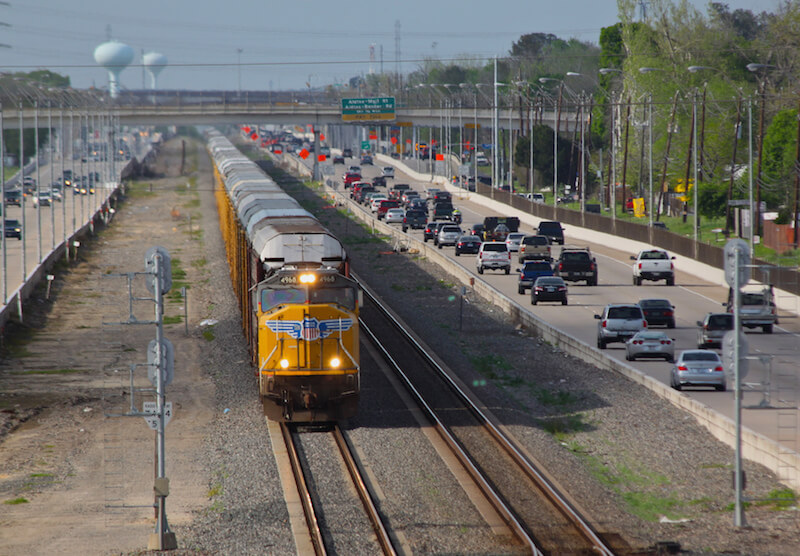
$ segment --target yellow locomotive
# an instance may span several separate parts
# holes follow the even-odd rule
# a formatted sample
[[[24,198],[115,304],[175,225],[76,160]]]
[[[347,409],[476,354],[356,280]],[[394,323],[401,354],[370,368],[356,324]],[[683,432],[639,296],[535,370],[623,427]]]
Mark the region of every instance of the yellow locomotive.
[[[359,333],[358,318],[362,291],[348,275],[347,256],[340,242],[254,163],[243,155],[221,133],[209,132],[208,149],[215,163],[214,172],[221,231],[225,243],[233,287],[242,314],[242,324],[258,379],[259,392],[266,416],[272,420],[303,422],[338,420],[356,414],[360,388],[359,371]]]

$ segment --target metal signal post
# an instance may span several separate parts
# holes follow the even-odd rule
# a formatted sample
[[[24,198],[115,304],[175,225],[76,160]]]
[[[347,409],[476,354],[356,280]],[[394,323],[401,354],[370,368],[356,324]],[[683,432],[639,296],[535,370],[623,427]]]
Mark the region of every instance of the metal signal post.
[[[155,530],[149,537],[148,550],[170,550],[178,548],[175,533],[170,530],[166,514],[166,498],[169,494],[169,480],[166,476],[165,467],[165,428],[173,414],[172,403],[166,401],[165,389],[172,381],[174,374],[174,349],[170,341],[164,337],[163,328],[164,303],[163,295],[169,291],[172,285],[170,254],[163,247],[151,247],[145,255],[145,273],[110,274],[105,276],[126,276],[128,282],[129,298],[129,316],[126,322],[105,324],[156,324],[156,338],[149,343],[147,351],[147,363],[131,364],[131,374],[130,411],[124,414],[107,416],[144,417],[149,427],[156,431],[156,475],[154,481],[156,520]],[[154,301],[155,318],[151,321],[139,321],[133,313],[133,301]],[[137,367],[147,367],[148,377],[154,388],[134,387],[134,373]],[[133,293],[133,280],[138,275],[144,275],[145,285],[152,297],[135,297]],[[136,408],[135,392],[151,393],[155,395],[155,402],[144,402],[141,411]]]

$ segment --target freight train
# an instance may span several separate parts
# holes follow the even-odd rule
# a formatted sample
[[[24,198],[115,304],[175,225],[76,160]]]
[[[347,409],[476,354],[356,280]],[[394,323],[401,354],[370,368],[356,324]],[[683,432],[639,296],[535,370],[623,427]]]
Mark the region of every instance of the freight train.
[[[340,242],[312,215],[219,132],[208,132],[208,150],[214,163],[215,193],[234,293],[237,299],[265,414],[272,421],[323,422],[348,418],[356,413],[360,390],[359,333],[358,317],[363,293],[350,276],[346,252]]]

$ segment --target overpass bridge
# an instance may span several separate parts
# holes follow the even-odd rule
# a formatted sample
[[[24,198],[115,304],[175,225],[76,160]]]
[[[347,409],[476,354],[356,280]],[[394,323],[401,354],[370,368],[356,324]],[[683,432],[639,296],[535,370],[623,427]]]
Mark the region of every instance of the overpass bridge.
[[[269,92],[243,93],[224,91],[140,91],[123,94],[116,100],[94,96],[76,97],[92,100],[78,105],[73,102],[62,103],[56,96],[48,104],[47,99],[39,102],[39,108],[4,103],[2,113],[2,125],[5,130],[19,128],[21,121],[24,128],[33,127],[38,115],[39,127],[46,127],[48,114],[56,125],[59,118],[105,116],[112,115],[121,125],[236,125],[247,123],[285,125],[338,125],[375,126],[398,125],[409,127],[460,127],[472,128],[475,124],[484,129],[492,127],[492,108],[485,106],[463,106],[429,107],[411,106],[398,102],[395,121],[367,121],[343,122],[339,99],[319,99],[303,94],[304,100],[282,94]],[[498,127],[502,130],[528,128],[532,112],[527,109],[500,107],[498,111]],[[574,107],[565,106],[561,114],[559,129],[566,132],[574,131],[578,124]],[[556,113],[553,109],[542,112],[539,121],[551,128],[555,127]]]

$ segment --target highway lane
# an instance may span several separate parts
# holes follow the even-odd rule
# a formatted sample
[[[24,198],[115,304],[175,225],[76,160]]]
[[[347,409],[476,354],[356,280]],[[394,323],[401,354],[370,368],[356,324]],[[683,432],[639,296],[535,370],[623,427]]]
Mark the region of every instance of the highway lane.
[[[6,304],[7,300],[46,257],[59,245],[84,225],[101,206],[111,192],[104,180],[96,186],[95,194],[74,194],[74,188],[65,188],[62,201],[53,201],[51,205],[38,208],[33,205],[33,195],[27,195],[24,199],[24,207],[6,206],[5,219],[17,219],[25,224],[22,240],[6,237],[4,253],[0,248],[0,303]],[[97,171],[103,177],[107,175],[104,162],[72,160],[64,162],[64,169],[73,169],[73,175],[78,177]],[[49,191],[49,184],[62,176],[61,159],[56,156],[52,169],[48,163],[41,164],[38,172],[40,189]],[[145,146],[134,135],[122,134],[135,149],[134,155],[141,159]],[[117,161],[116,168],[119,172],[128,161]],[[36,179],[38,173],[33,171],[26,174]],[[108,186],[113,187],[114,180]]]
[[[581,283],[569,283],[569,306],[545,304],[531,306],[528,295],[517,294],[517,278],[513,271],[520,266],[514,260],[511,276],[488,270],[481,277],[476,274],[474,255],[465,255],[455,258],[453,247],[442,248],[442,253],[500,291],[554,326],[592,346],[596,344],[597,321],[593,318],[606,304],[616,302],[635,302],[643,298],[667,298],[676,306],[676,328],[666,332],[676,340],[676,352],[696,347],[698,327],[696,323],[708,313],[723,311],[722,302],[727,299],[727,288],[683,272],[676,273],[676,286],[668,287],[661,282],[646,282],[641,286],[632,286],[631,252],[617,250],[613,246],[570,241],[569,225],[565,230],[566,242],[590,247],[599,265],[599,285],[590,288]],[[774,407],[796,407],[798,396],[798,363],[800,359],[800,323],[795,315],[782,313],[774,334],[763,334],[760,329],[744,330],[750,345],[750,371],[745,380],[743,403],[744,407],[770,404]],[[778,411],[759,409],[744,409],[743,420],[744,425],[773,439],[779,439],[795,449],[798,439],[798,411],[781,411],[781,430],[778,426]],[[671,364],[659,361],[626,362],[624,344],[609,344],[607,354],[665,384],[669,384]],[[685,394],[732,418],[734,406],[733,393],[697,389],[683,390]],[[463,213],[462,229],[482,220],[491,213],[475,202],[455,197],[453,202]],[[408,183],[421,192],[431,184],[413,180],[398,169],[396,183]],[[373,167],[362,167],[365,180],[380,174],[380,163]],[[350,165],[359,163],[356,159],[348,159],[345,167],[337,166],[337,179],[341,182],[342,171]],[[411,236],[422,241],[422,231],[409,231]],[[532,228],[523,225],[522,231],[532,233]],[[553,246],[553,256],[558,257],[558,246]],[[788,416],[791,427],[783,429]],[[729,380],[729,390],[733,387],[732,376]]]

